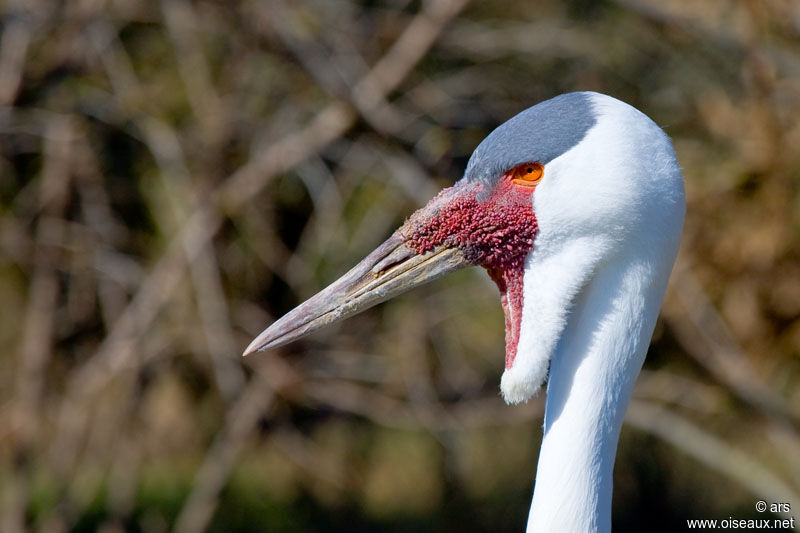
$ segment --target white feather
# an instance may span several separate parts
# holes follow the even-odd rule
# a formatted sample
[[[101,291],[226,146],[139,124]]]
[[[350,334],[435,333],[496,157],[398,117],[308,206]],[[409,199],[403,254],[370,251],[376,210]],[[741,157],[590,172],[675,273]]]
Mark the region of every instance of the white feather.
[[[544,432],[527,532],[602,532],[610,530],[612,475],[618,437],[633,386],[643,362],[678,248],[685,208],[683,181],[669,139],[650,119],[632,107],[605,95],[591,94],[598,120],[581,142],[546,166],[544,178],[534,194],[534,207],[539,227],[534,249],[526,260],[523,313],[517,355],[512,367],[504,372],[500,390],[508,403],[519,403],[536,394],[549,374]]]

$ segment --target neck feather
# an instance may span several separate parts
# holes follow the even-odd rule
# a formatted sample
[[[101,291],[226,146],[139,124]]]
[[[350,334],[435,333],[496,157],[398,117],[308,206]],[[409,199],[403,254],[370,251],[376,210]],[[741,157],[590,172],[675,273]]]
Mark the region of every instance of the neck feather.
[[[643,362],[661,302],[669,273],[654,272],[648,264],[632,262],[621,268],[625,261],[613,261],[600,270],[575,300],[568,322],[551,361],[547,392],[544,432],[537,470],[534,493],[527,532],[610,532],[613,468],[620,429],[635,381]]]

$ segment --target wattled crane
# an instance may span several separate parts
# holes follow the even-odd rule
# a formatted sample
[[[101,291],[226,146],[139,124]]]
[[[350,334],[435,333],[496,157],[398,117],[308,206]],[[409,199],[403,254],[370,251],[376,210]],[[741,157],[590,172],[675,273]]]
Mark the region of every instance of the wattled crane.
[[[437,195],[348,273],[271,325],[248,346],[244,355],[286,344],[329,323],[340,320],[416,286],[463,267],[475,265],[485,268],[500,290],[506,329],[505,369],[500,386],[504,398],[510,405],[529,400],[547,380],[544,429],[527,532],[607,532],[611,526],[612,473],[620,430],[636,377],[641,369],[678,248],[685,210],[683,182],[670,140],[656,124],[638,110],[612,97],[589,92],[563,94],[527,109],[495,129],[473,152],[462,179]]]

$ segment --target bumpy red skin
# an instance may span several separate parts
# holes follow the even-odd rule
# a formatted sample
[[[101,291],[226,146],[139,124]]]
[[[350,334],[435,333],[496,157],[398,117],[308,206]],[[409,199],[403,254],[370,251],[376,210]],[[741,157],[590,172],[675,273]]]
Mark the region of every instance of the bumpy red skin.
[[[401,230],[407,238],[407,244],[418,253],[424,253],[442,244],[460,248],[471,262],[486,269],[499,288],[505,317],[506,339],[506,351],[505,368],[510,369],[517,354],[523,305],[523,279],[525,258],[533,248],[538,226],[532,206],[532,195],[535,188],[513,184],[509,175],[504,175],[486,199],[482,199],[483,185],[459,185],[444,190],[423,209],[410,218]]]

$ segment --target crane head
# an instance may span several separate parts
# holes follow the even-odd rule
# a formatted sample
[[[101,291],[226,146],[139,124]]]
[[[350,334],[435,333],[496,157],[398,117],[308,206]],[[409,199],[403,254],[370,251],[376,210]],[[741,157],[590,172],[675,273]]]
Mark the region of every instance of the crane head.
[[[466,266],[482,266],[500,289],[506,329],[505,372],[500,386],[508,403],[524,401],[536,393],[546,377],[549,360],[557,348],[573,302],[598,267],[621,248],[639,245],[659,251],[665,238],[676,249],[683,215],[683,185],[668,138],[645,115],[615,99],[594,93],[567,93],[529,108],[495,129],[474,151],[462,179],[417,211],[380,246],[335,282],[269,326],[246,348],[244,355],[284,345],[326,325],[348,317],[417,286]],[[650,243],[639,229],[646,218],[656,227],[678,226],[664,231],[664,237]]]

